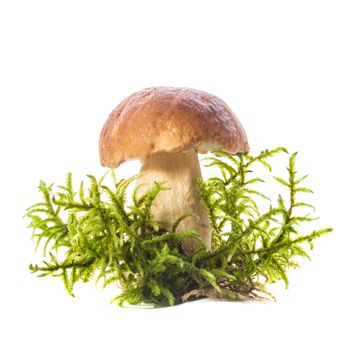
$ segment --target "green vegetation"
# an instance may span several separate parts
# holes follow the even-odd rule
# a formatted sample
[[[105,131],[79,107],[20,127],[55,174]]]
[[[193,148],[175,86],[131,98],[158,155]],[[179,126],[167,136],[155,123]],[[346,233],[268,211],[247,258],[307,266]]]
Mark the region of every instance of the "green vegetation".
[[[65,186],[58,186],[56,190],[42,181],[39,186],[43,201],[28,208],[26,213],[38,247],[43,249],[44,260],[41,265],[30,265],[31,271],[39,276],[53,276],[62,278],[66,291],[73,296],[74,285],[79,281],[87,282],[91,280],[102,281],[104,287],[113,283],[123,291],[112,300],[120,303],[137,304],[145,303],[160,306],[174,305],[189,300],[206,297],[233,300],[249,298],[273,298],[267,290],[267,284],[282,280],[288,286],[288,270],[297,266],[301,257],[308,257],[307,249],[313,247],[313,241],[332,229],[318,229],[306,234],[301,232],[301,226],[314,219],[309,214],[315,209],[309,204],[299,200],[300,194],[312,192],[302,184],[306,176],[298,177],[295,168],[296,153],[290,155],[285,179],[272,176],[271,157],[288,153],[284,148],[262,151],[258,156],[246,155],[233,156],[224,152],[216,152],[207,165],[219,168],[220,176],[198,181],[202,197],[207,207],[212,226],[212,248],[209,252],[205,247],[191,256],[184,256],[181,242],[187,237],[194,237],[201,241],[196,232],[192,231],[174,233],[181,219],[174,223],[172,232],[165,231],[152,220],[151,209],[152,202],[159,192],[165,190],[165,184],[155,183],[153,189],[139,198],[136,188],[131,198],[127,198],[127,189],[136,177],[117,181],[114,172],[109,172],[99,181],[89,174],[89,186],[81,184],[79,190],[73,189],[71,173],[67,175]],[[279,195],[275,203],[255,188],[264,180],[254,175],[261,166],[266,167],[267,181],[273,181],[288,191],[288,197]],[[106,176],[114,183],[107,188]],[[266,204],[266,211],[260,208]]]

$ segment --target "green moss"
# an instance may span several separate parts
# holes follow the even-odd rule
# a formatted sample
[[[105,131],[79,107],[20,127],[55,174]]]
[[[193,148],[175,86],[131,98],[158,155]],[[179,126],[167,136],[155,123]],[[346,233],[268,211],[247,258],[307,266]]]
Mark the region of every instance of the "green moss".
[[[309,213],[314,209],[310,204],[299,201],[299,194],[312,191],[301,184],[306,176],[298,178],[295,168],[296,153],[290,155],[285,179],[271,176],[270,157],[288,152],[283,148],[262,151],[259,155],[233,155],[223,152],[217,152],[207,165],[218,168],[220,176],[197,181],[202,198],[207,207],[212,226],[212,248],[209,252],[202,241],[202,249],[191,256],[184,256],[181,242],[187,237],[194,237],[201,241],[196,232],[192,231],[174,233],[178,224],[185,216],[174,223],[172,232],[165,231],[152,220],[151,205],[158,193],[164,189],[163,184],[155,183],[153,189],[139,198],[135,190],[127,202],[127,188],[137,177],[117,181],[114,172],[109,172],[113,185],[107,188],[105,176],[99,181],[89,174],[89,186],[85,186],[83,182],[76,192],[72,185],[72,175],[68,173],[65,186],[58,186],[55,190],[44,182],[40,182],[39,189],[43,196],[43,201],[28,208],[26,215],[29,219],[34,238],[43,251],[44,259],[41,266],[30,265],[31,271],[39,276],[53,276],[62,278],[66,290],[72,297],[75,284],[79,281],[102,280],[104,286],[111,284],[120,285],[124,291],[113,299],[121,304],[138,304],[145,303],[160,306],[174,305],[189,300],[206,297],[233,300],[245,298],[272,298],[267,289],[267,284],[282,280],[288,287],[288,270],[297,266],[300,257],[308,257],[307,246],[311,247],[314,240],[324,234],[330,232],[331,228],[315,230],[307,234],[301,233],[302,225],[313,220]],[[253,188],[263,181],[274,181],[289,191],[286,199],[280,194],[274,203],[264,194]],[[266,168],[267,179],[263,179],[254,175],[259,164]],[[269,201],[268,209],[261,213],[261,203]]]

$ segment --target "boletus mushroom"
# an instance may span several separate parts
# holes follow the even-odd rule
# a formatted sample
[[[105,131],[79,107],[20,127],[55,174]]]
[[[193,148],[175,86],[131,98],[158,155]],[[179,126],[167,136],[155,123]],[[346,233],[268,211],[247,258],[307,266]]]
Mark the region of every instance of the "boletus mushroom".
[[[153,187],[155,181],[164,182],[168,189],[160,192],[152,204],[151,211],[154,220],[168,230],[179,217],[189,214],[177,227],[177,232],[191,230],[197,231],[209,250],[211,246],[211,227],[207,211],[201,199],[198,186],[194,179],[202,177],[197,153],[206,153],[210,151],[224,150],[233,154],[249,152],[249,148],[245,131],[237,118],[225,102],[212,94],[188,88],[156,87],[145,89],[133,94],[120,103],[112,112],[103,127],[100,137],[99,146],[101,165],[114,169],[127,160],[140,159],[142,164],[141,175],[137,181],[139,195]],[[183,244],[184,254],[191,254],[198,250],[200,246],[199,242],[194,238],[187,238]]]

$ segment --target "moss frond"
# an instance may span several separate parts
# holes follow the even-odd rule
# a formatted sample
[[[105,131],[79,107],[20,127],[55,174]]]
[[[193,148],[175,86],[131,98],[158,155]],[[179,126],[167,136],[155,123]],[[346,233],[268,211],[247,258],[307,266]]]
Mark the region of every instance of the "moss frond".
[[[314,240],[333,230],[329,228],[312,230],[310,234],[302,231],[303,225],[316,219],[311,216],[315,208],[298,196],[312,193],[311,189],[303,185],[306,176],[297,177],[296,164],[297,152],[288,156],[286,176],[274,176],[270,158],[288,153],[285,148],[280,147],[270,150],[265,150],[256,155],[232,155],[225,152],[217,152],[207,160],[207,166],[217,167],[220,175],[206,180],[198,179],[197,183],[211,222],[212,230],[212,249],[208,251],[196,231],[190,231],[174,233],[186,214],[174,222],[169,233],[152,219],[151,206],[159,192],[167,189],[164,184],[155,182],[153,188],[139,198],[136,188],[131,197],[127,197],[127,190],[137,176],[117,181],[113,171],[99,179],[89,174],[87,184],[82,181],[78,189],[74,190],[72,174],[68,173],[64,185],[56,188],[41,181],[38,188],[44,199],[28,208],[26,214],[37,248],[42,247],[44,259],[41,265],[30,265],[31,271],[40,277],[49,276],[61,278],[68,293],[73,296],[74,287],[77,282],[102,281],[104,287],[112,284],[121,286],[123,292],[112,299],[120,304],[152,304],[156,306],[174,305],[189,300],[206,297],[233,300],[248,298],[258,299],[271,297],[267,290],[267,284],[280,280],[288,286],[288,269],[297,267],[301,258],[309,258],[308,249],[312,249]],[[260,190],[262,184],[273,181],[288,191],[287,197],[280,195],[274,200]],[[189,237],[197,238],[202,244],[202,249],[191,256],[184,256],[182,250],[182,241]],[[267,170],[265,178],[256,175],[256,168],[261,165]],[[105,185],[108,178],[112,179],[112,186]]]

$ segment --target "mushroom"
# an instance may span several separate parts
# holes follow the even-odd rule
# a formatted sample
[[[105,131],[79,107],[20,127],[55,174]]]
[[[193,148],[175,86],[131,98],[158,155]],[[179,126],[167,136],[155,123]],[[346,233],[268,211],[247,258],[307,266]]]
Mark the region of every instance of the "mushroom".
[[[245,132],[240,122],[225,102],[212,94],[188,88],[155,87],[145,89],[133,94],[120,103],[112,112],[103,127],[100,137],[99,147],[101,164],[106,167],[115,168],[127,160],[140,159],[142,164],[141,175],[135,185],[139,187],[138,194],[141,195],[154,186],[155,181],[164,182],[168,190],[161,191],[152,203],[151,212],[154,220],[162,225],[166,230],[170,230],[173,224],[179,217],[188,214],[180,223],[177,228],[177,232],[191,230],[196,230],[209,250],[211,246],[211,227],[207,211],[201,199],[198,186],[194,180],[202,177],[197,152],[202,153],[219,150],[225,150],[234,154],[248,152],[249,148]],[[186,238],[183,243],[183,249],[186,255],[194,254],[200,247],[199,241],[194,238]]]

